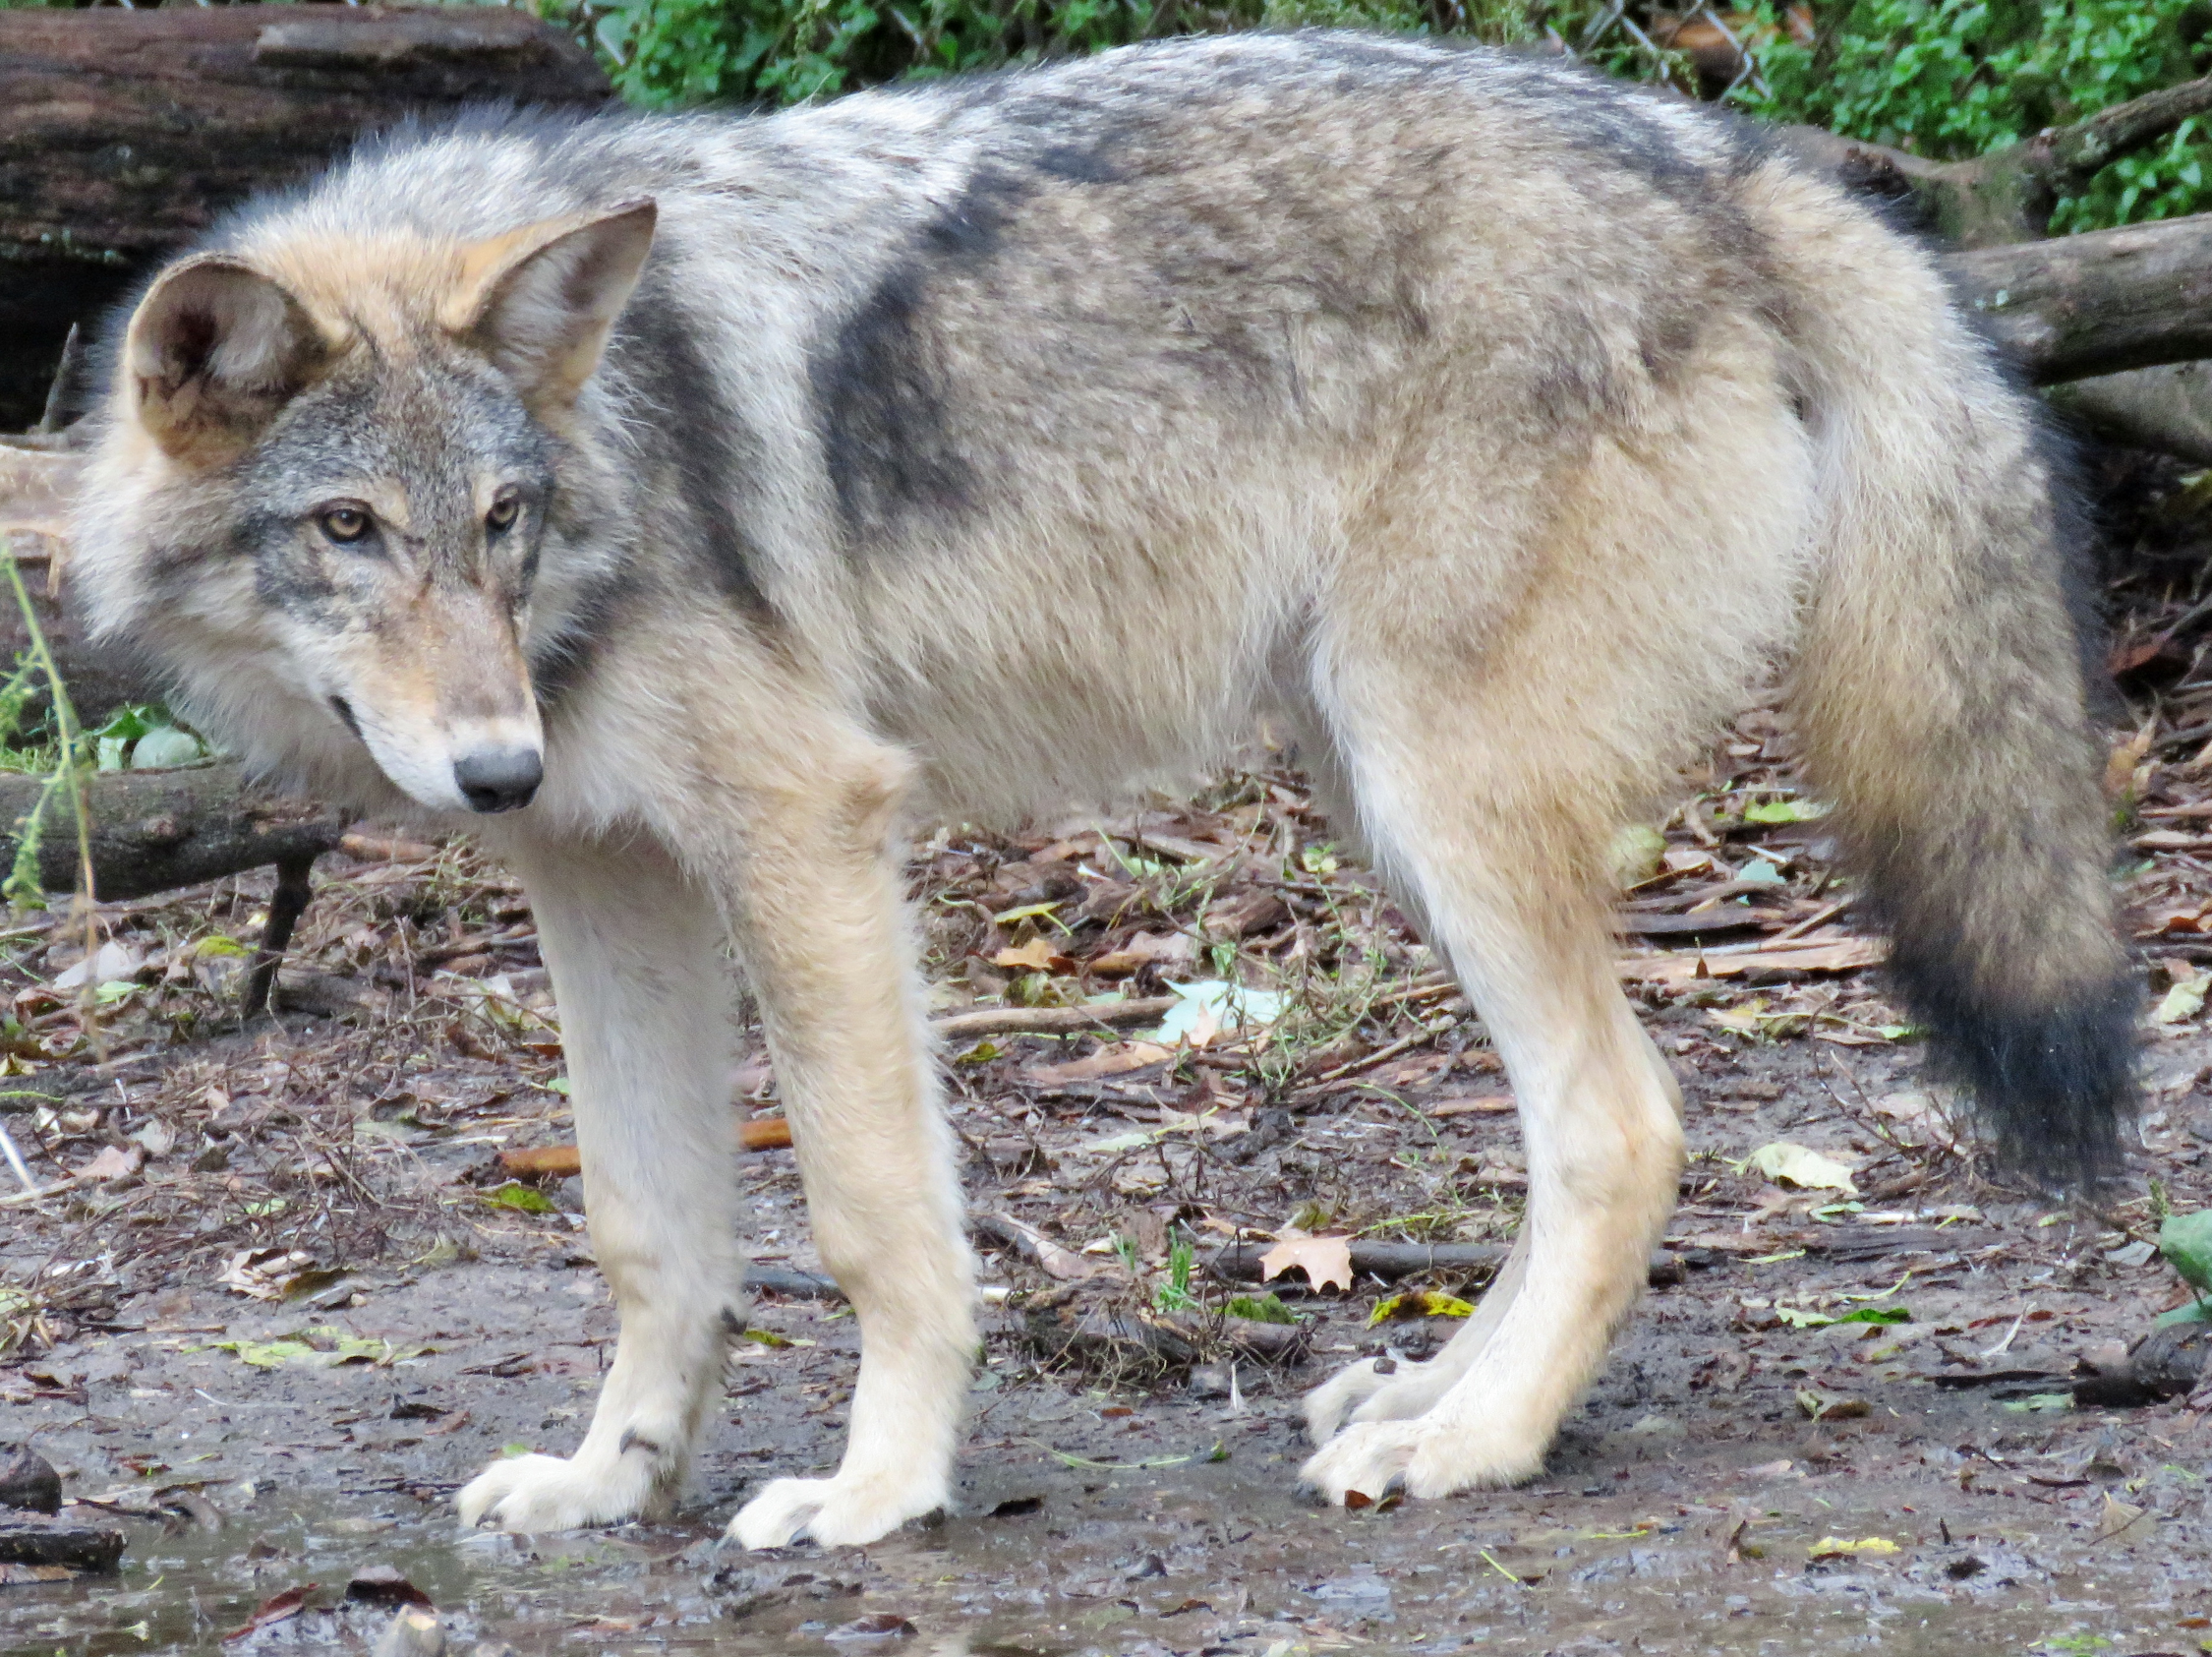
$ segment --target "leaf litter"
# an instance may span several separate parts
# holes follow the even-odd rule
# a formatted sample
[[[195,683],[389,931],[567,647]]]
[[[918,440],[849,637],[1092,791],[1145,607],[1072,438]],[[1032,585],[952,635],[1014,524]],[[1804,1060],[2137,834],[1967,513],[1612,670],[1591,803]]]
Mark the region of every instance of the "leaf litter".
[[[1058,1397],[1130,1398],[1139,1413],[1043,1437],[1058,1454],[977,1448],[1097,1477],[1183,1476],[1220,1433],[1196,1439],[1197,1378],[1245,1326],[1296,1333],[1304,1361],[1240,1356],[1227,1379],[1275,1452],[1296,1393],[1352,1356],[1431,1352],[1479,1300],[1526,1203],[1527,1166],[1487,1032],[1369,873],[1334,846],[1297,772],[1269,764],[1132,816],[1000,838],[960,829],[918,844],[910,870],[938,1016],[1074,1010],[1167,996],[1190,1024],[989,1034],[960,1047],[950,1101],[980,1211],[1006,1215],[1019,1244],[980,1234],[1001,1322],[988,1324],[989,1409],[1013,1421]],[[542,1409],[586,1406],[609,1348],[418,1338],[376,1320],[420,1281],[463,1281],[590,1255],[563,1160],[511,1172],[498,1155],[570,1143],[554,1004],[519,890],[461,847],[425,847],[419,859],[332,857],[286,970],[297,1011],[257,1032],[226,1021],[236,963],[267,901],[262,875],[101,913],[100,924],[140,960],[130,995],[88,1017],[51,983],[85,957],[45,930],[13,946],[8,992],[23,1032],[2,1086],[37,1095],[8,1116],[44,1180],[89,1174],[121,1140],[144,1161],[28,1209],[0,1258],[0,1385],[12,1398],[64,1400],[113,1325],[262,1320],[168,1339],[228,1364],[191,1377],[209,1396],[305,1376],[435,1377],[462,1420],[437,1478],[457,1478],[499,1442],[567,1449],[581,1421],[543,1426]],[[1997,1444],[2024,1418],[2064,1435],[2077,1412],[2018,1413],[2061,1392],[2071,1356],[2051,1343],[2099,1315],[2093,1294],[1994,1360],[1972,1358],[2014,1319],[1965,1336],[2000,1292],[1973,1276],[2053,1269],[2114,1249],[2079,1221],[2010,1230],[1969,1146],[1936,1129],[1940,1105],[1884,1108],[1913,1086],[1914,1036],[1864,969],[1881,951],[1852,930],[1848,886],[1826,864],[1820,818],[1797,811],[1778,722],[1749,717],[1626,875],[1621,976],[1694,1099],[1683,1210],[1667,1251],[1689,1268],[1654,1309],[1723,1308],[1689,1343],[1645,1321],[1627,1335],[1702,1445],[1701,1399],[1725,1399],[1754,1435],[1743,1461],[1810,1469],[1810,1490],[1851,1468],[1892,1482],[1878,1436],[1937,1405],[1961,1412],[1938,1442]],[[1189,1360],[1119,1372],[1101,1352],[1040,1367],[1013,1333],[1025,1299],[1057,1285],[1134,1329],[1178,1278],[1197,1310],[1173,1315]],[[782,1390],[831,1385],[851,1352],[838,1302],[766,1296],[745,1345]],[[2154,1037],[2152,1153],[2183,1208],[2212,1197],[2193,1156],[2196,1085],[2158,1086],[2167,1044],[2200,1040],[2194,1017]],[[787,1152],[743,1156],[764,1265],[814,1271]],[[1350,1241],[1494,1253],[1354,1294]],[[2195,948],[2188,853],[2153,852],[2139,881],[2165,903],[2160,937]],[[215,1281],[244,1254],[262,1287],[308,1281],[321,1322]],[[1257,1295],[1213,1273],[1216,1250],[1291,1248]],[[1900,1262],[1925,1274],[1906,1318],[1862,1315],[1848,1298],[1895,1281]],[[2007,1367],[2061,1377],[2020,1397],[1922,1378]],[[2203,797],[2195,780],[2161,771],[2137,808],[2166,809]],[[1622,1436],[1653,1412],[1606,1381],[1594,1400]],[[774,1074],[750,1026],[746,1096],[774,1106]],[[798,1416],[770,1449],[825,1449],[822,1418]],[[1586,1530],[1651,1545],[1642,1506]],[[1499,1509],[1537,1534],[1543,1499],[1506,1494]],[[1805,1501],[1801,1547],[1835,1537]],[[1489,1551],[1520,1578],[1540,1573],[1503,1543]],[[1930,1512],[1979,1500],[1951,1482]],[[1742,1164],[1746,1146],[1809,1154]],[[1758,1425],[1760,1406],[1786,1412],[1789,1432]],[[537,1401],[518,1419],[492,1388]],[[444,1499],[412,1472],[427,1515]],[[1695,1504],[1698,1473],[1663,1487]],[[508,1309],[509,1337],[544,1314]]]

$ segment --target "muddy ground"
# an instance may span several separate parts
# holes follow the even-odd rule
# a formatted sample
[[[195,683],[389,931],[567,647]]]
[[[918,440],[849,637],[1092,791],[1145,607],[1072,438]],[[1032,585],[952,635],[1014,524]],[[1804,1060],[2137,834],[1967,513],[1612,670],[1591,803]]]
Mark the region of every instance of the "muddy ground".
[[[1484,1030],[1278,754],[1187,799],[1014,838],[944,832],[917,846],[911,870],[946,1053],[991,1307],[957,1511],[869,1548],[745,1556],[719,1546],[720,1525],[762,1481],[835,1463],[854,1367],[852,1321],[819,1291],[791,1153],[735,1150],[754,1258],[770,1278],[678,1523],[537,1539],[460,1533],[449,1498],[487,1460],[516,1447],[565,1452],[580,1438],[616,1326],[558,1149],[570,1136],[554,1002],[521,892],[459,846],[421,847],[367,825],[323,864],[271,1019],[241,1025],[235,995],[269,892],[265,874],[84,914],[18,914],[0,937],[0,1117],[37,1188],[0,1206],[0,1442],[30,1446],[61,1471],[70,1516],[117,1523],[130,1537],[120,1574],[0,1585],[0,1653],[368,1648],[408,1594],[433,1601],[454,1642],[552,1651],[1309,1652],[2198,1652],[2212,1636],[2212,1429],[2187,1395],[2111,1406],[2087,1381],[2189,1294],[2152,1246],[2162,1215],[2212,1205],[2212,1037],[2202,1010],[2212,891],[2199,647],[2168,628],[2187,590],[2136,591],[2114,657],[2137,702],[2110,779],[2129,844],[2119,871],[2145,965],[2145,1118],[2127,1184],[2096,1209],[2059,1207],[1994,1182],[1917,1073],[1919,1040],[1889,1005],[1772,711],[1747,714],[1663,826],[1621,844],[1623,977],[1684,1086],[1693,1157],[1654,1289],[1534,1487],[1355,1512],[1300,1498],[1299,1394],[1361,1353],[1416,1358],[1446,1340],[1526,1198],[1517,1127]],[[1420,1242],[1471,1251],[1444,1268],[1314,1291],[1297,1267],[1263,1291],[1208,1269],[1225,1244]],[[775,1079],[756,1038],[732,1083],[733,1117],[775,1118]],[[1177,996],[1177,1025],[1119,1009]]]

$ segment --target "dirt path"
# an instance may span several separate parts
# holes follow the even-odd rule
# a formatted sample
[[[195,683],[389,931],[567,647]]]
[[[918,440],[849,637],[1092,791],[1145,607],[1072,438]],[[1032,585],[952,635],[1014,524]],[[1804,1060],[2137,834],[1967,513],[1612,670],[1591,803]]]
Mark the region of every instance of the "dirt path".
[[[2159,1210],[2212,1203],[2212,1041],[2193,1011],[2152,1029],[2145,1143],[2133,1198],[2099,1215],[2052,1210],[1983,1184],[1911,1076],[1916,1047],[1861,972],[1812,818],[1792,819],[1785,777],[1755,721],[1661,844],[1630,849],[1628,972],[1688,1093],[1693,1159],[1661,1277],[1536,1487],[1351,1513],[1299,1499],[1298,1394],[1361,1352],[1419,1356],[1449,1335],[1448,1316],[1369,1325],[1378,1305],[1415,1287],[1474,1299],[1479,1270],[1316,1293],[1278,1281],[1305,1361],[1221,1363],[1230,1296],[1203,1262],[1223,1242],[1303,1234],[1483,1245],[1511,1236],[1525,1184],[1517,1133],[1482,1030],[1284,772],[1240,779],[1179,812],[1009,843],[939,838],[916,853],[939,1002],[949,1012],[1166,993],[1230,982],[1263,998],[1244,1030],[977,1036],[950,1047],[971,1199],[1050,1242],[1049,1261],[982,1239],[995,1304],[955,1515],[869,1549],[745,1557],[715,1546],[720,1524],[758,1482],[834,1461],[852,1374],[852,1328],[837,1300],[763,1293],[682,1524],[531,1540],[457,1534],[448,1494],[504,1446],[565,1450],[580,1437],[615,1328],[567,1181],[508,1179],[496,1154],[566,1138],[556,1025],[520,895],[456,853],[333,867],[301,940],[285,1026],[236,1033],[220,1011],[257,905],[251,881],[108,914],[97,1015],[53,988],[82,947],[49,931],[16,940],[16,959],[11,1129],[56,1195],[0,1212],[0,1441],[28,1442],[61,1470],[77,1515],[115,1514],[132,1538],[120,1577],[0,1587],[0,1653],[210,1649],[274,1597],[313,1582],[302,1609],[223,1647],[364,1649],[392,1616],[392,1567],[462,1635],[536,1651],[1277,1652],[1340,1650],[1555,1652],[2193,1652],[2212,1630],[2205,1502],[2212,1433],[2184,1398],[2123,1409],[2074,1406],[2078,1366],[2186,1296],[2148,1245]],[[742,1155],[756,1259],[784,1273],[813,1267],[789,1152]],[[2155,939],[2191,931],[2208,884],[2188,852],[2154,847],[2135,888]],[[1204,1361],[1149,1368],[1132,1347],[1062,1350],[1079,1317],[1178,1323]],[[1790,1185],[1744,1159],[1779,1144],[1847,1167],[1857,1191]],[[773,1109],[774,1079],[756,1059],[735,1085]]]

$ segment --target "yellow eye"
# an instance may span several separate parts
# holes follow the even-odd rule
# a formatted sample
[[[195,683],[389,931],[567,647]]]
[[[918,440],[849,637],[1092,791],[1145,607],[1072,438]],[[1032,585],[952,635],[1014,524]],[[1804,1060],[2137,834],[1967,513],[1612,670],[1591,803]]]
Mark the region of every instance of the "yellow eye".
[[[341,504],[325,508],[319,514],[318,521],[323,533],[332,541],[343,544],[358,542],[367,534],[371,525],[370,515],[364,508],[354,505]]]
[[[487,525],[495,532],[505,530],[513,525],[519,514],[519,499],[511,496],[502,496],[493,503],[486,516]]]

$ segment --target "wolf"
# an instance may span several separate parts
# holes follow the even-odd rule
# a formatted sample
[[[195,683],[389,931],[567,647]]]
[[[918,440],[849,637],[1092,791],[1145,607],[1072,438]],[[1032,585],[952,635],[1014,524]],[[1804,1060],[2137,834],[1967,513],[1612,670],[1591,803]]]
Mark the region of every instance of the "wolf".
[[[117,324],[77,532],[76,578],[101,634],[135,640],[165,668],[185,715],[289,785],[443,830],[467,825],[527,883],[559,1006],[594,1246],[621,1315],[618,1349],[580,1449],[497,1461],[459,1494],[463,1520],[539,1531],[656,1515],[678,1496],[744,1305],[728,1130],[734,955],[758,1002],[822,1254],[863,1335],[847,1447],[833,1477],[769,1482],[729,1524],[746,1546],[864,1543],[946,1504],[976,1329],[971,1265],[900,872],[909,832],[932,821],[1002,822],[1188,776],[1237,750],[1263,718],[1294,734],[1334,825],[1364,848],[1480,1012],[1518,1098],[1531,1181],[1527,1221],[1478,1314],[1426,1365],[1355,1364],[1310,1395],[1308,1483],[1326,1498],[1449,1495],[1529,1478],[1634,1303],[1684,1161],[1677,1087],[1615,981],[1606,852],[1774,669],[1904,1001],[2014,1167],[2062,1184],[2109,1175],[2131,1099],[2132,990],[2115,920],[2062,484],[2027,401],[1950,302],[1931,256],[1749,129],[1537,57],[1335,31],[1189,39],[750,117],[477,115],[374,141],[314,184],[241,208],[149,283]]]

